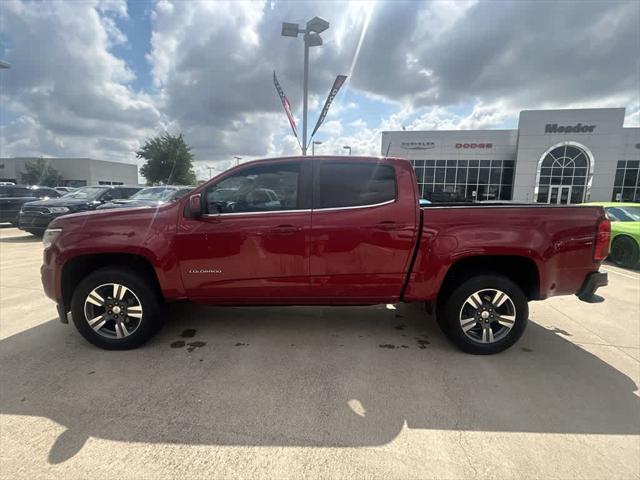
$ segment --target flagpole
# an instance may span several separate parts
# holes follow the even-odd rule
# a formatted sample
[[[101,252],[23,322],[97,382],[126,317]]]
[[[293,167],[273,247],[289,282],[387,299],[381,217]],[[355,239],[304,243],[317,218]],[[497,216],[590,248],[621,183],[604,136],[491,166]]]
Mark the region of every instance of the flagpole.
[[[304,47],[304,68],[303,91],[303,132],[302,155],[306,157],[307,151],[307,124],[308,102],[308,85],[309,63],[309,47],[322,46],[323,42],[319,34],[325,31],[329,28],[329,22],[317,16],[306,22],[306,28],[301,29],[298,23],[283,22],[281,35],[296,38],[299,34],[303,33]]]
[[[304,69],[303,92],[303,130],[302,151],[302,155],[306,157],[307,151],[307,123],[308,101],[308,84],[309,62],[309,47],[307,39],[307,34],[304,37]]]

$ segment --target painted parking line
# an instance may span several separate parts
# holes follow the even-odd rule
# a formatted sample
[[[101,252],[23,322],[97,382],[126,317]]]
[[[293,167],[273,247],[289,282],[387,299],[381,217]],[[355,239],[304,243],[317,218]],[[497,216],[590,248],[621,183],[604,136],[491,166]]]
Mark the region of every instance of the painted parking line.
[[[616,268],[612,268],[611,266],[607,266],[607,267],[602,266],[601,269],[607,272],[612,273],[636,280],[640,280],[640,275],[634,275],[629,272],[625,271],[622,271]]]

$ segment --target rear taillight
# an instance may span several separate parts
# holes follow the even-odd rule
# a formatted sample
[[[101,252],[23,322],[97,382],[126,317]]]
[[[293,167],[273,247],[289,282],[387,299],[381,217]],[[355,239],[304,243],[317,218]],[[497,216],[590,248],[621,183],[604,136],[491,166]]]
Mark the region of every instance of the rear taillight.
[[[611,225],[610,220],[606,218],[601,218],[598,223],[596,230],[595,246],[593,256],[593,260],[597,262],[603,261],[608,256],[611,231]]]

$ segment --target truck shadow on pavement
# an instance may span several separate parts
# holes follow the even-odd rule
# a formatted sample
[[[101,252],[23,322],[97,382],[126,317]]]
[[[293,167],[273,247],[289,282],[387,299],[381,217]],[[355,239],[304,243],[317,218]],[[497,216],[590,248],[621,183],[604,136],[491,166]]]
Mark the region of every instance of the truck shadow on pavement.
[[[381,445],[393,441],[403,428],[484,431],[611,434],[637,434],[640,429],[640,401],[635,383],[626,375],[552,331],[531,322],[522,340],[506,353],[488,357],[465,355],[451,346],[419,306],[401,304],[396,311],[381,307],[318,308],[212,308],[190,305],[173,305],[167,326],[151,342],[138,350],[123,352],[104,352],[85,342],[73,328],[53,320],[0,341],[0,414],[37,416],[53,420],[65,428],[52,445],[48,461],[60,464],[80,451],[89,437],[131,442],[218,445],[351,447]]]

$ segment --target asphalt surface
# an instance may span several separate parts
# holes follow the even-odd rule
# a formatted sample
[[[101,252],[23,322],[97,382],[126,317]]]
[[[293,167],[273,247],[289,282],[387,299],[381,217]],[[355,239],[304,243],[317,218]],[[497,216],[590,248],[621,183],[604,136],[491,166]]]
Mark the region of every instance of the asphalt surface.
[[[53,303],[43,295],[39,278],[42,246],[38,240],[13,228],[0,229],[0,477],[5,478],[400,478],[640,478],[640,273],[607,266],[611,284],[599,292],[607,301],[589,305],[567,296],[531,304],[531,324],[518,344],[503,354],[484,358],[462,354],[449,344],[419,305],[342,308],[219,308],[183,305],[171,307],[168,324],[149,344],[132,352],[106,352],[89,345],[71,326],[58,323]]]

